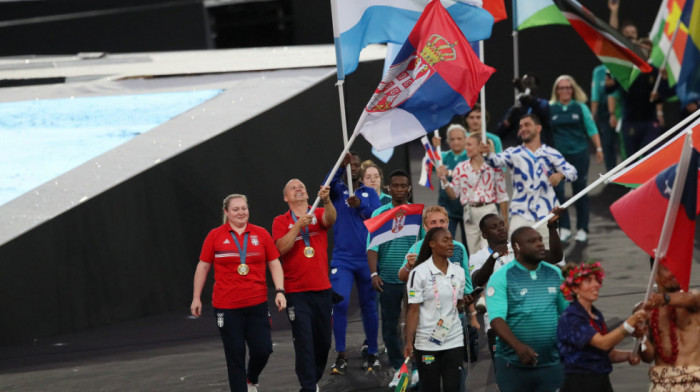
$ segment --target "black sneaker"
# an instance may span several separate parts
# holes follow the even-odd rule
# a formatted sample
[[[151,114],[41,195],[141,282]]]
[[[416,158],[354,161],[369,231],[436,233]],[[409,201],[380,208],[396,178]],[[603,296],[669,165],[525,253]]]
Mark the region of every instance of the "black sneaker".
[[[380,371],[381,369],[381,365],[379,360],[377,354],[368,354],[365,361],[363,366],[363,370],[367,373],[376,373]]]
[[[347,368],[348,364],[347,358],[344,357],[340,355],[339,354],[336,360],[331,369],[330,375],[341,375],[345,373]]]

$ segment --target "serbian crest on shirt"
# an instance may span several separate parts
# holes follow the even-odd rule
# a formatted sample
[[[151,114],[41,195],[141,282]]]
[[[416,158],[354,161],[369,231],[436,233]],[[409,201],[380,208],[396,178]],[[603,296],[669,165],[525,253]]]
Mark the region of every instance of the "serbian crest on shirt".
[[[392,230],[391,228],[392,233],[396,233],[400,232],[403,228],[405,224],[405,211],[401,209],[396,212],[396,213],[392,223]]]
[[[259,244],[259,240],[257,235],[251,235],[251,244],[255,246],[258,246]]]

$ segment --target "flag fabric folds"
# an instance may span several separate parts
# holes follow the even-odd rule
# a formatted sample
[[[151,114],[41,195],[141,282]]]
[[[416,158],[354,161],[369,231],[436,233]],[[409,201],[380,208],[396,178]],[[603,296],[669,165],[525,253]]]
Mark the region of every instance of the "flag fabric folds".
[[[419,180],[419,184],[432,190],[434,189],[431,179],[431,175],[435,166],[441,164],[441,155],[437,149],[432,144],[427,136],[423,136],[421,139],[421,143],[426,151],[425,155],[422,161],[421,170],[421,174]]]
[[[406,359],[400,368],[399,371],[400,376],[398,384],[394,391],[395,392],[403,392],[407,391],[410,381],[410,377],[407,365],[409,359]]]
[[[617,80],[623,88],[627,90],[640,70],[645,73],[651,72],[652,68],[645,60],[645,56],[638,47],[605,22],[601,20],[575,0],[555,0],[558,6],[565,17],[589,47]]]
[[[654,44],[649,60],[649,62],[658,68],[662,65],[668,52],[668,57],[666,65],[668,72],[668,78],[669,86],[674,86],[679,77],[688,35],[689,17],[685,15],[684,8],[686,4],[686,0],[663,0],[651,31],[649,35]],[[667,52],[671,46],[671,41],[677,25],[678,27],[678,32],[671,51]]]
[[[483,9],[487,10],[494,18],[494,22],[498,22],[507,19],[507,14],[504,2],[504,0],[483,0]]]
[[[676,91],[682,105],[686,105],[691,102],[700,99],[700,1],[687,0],[684,9],[682,19],[688,18],[688,35],[677,85]]]
[[[661,172],[642,186],[627,194],[611,205],[610,209],[615,219],[620,227],[630,239],[652,257],[656,257],[656,251],[664,224],[674,181],[680,163],[671,166]],[[659,259],[674,275],[683,289],[687,291],[689,284],[695,228],[695,219],[698,213],[697,195],[698,175],[698,152],[693,147],[686,176],[683,180],[684,185],[673,227],[665,256]],[[687,148],[692,148],[688,142]]]
[[[612,176],[608,181],[635,188],[643,184],[655,176],[662,170],[678,162],[683,147],[683,143],[685,132],[680,132],[676,136],[640,160]],[[700,150],[700,117],[684,129],[693,129],[693,147]]]
[[[429,0],[335,0],[337,4],[337,19],[338,28],[335,34],[336,48],[340,78],[355,71],[358,65],[361,50],[369,44],[390,42],[403,45]],[[474,0],[442,0],[446,8],[469,41],[477,41],[489,38],[494,20],[493,16],[487,11],[479,7],[482,1]]]
[[[483,64],[474,53],[468,41],[439,1],[433,0],[425,9],[393,63],[364,110],[364,121],[360,126],[361,133],[373,146],[379,150],[399,145],[415,139],[446,124],[456,115],[465,115],[475,103],[481,88],[495,70]]]
[[[562,24],[565,25],[569,23],[552,0],[513,0],[513,30],[523,30],[528,28],[546,25]]]
[[[423,204],[406,204],[395,207],[367,220],[362,223],[367,227],[369,234],[368,249],[397,238],[408,236],[417,236],[421,228],[422,220]]]

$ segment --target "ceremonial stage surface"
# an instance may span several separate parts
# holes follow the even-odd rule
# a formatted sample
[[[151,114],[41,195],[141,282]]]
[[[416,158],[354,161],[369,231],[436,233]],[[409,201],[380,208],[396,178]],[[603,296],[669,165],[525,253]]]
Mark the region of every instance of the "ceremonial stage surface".
[[[228,387],[223,349],[210,311],[197,320],[188,316],[189,303],[183,303],[181,311],[118,324],[0,349],[0,391],[227,391]],[[588,245],[576,244],[571,239],[564,250],[569,261],[602,260],[607,274],[596,305],[604,314],[610,326],[618,325],[629,313],[633,305],[642,299],[649,275],[648,257],[623,234],[612,219],[608,209],[611,202],[624,193],[626,189],[613,185],[595,189],[591,195],[591,231]],[[320,383],[320,391],[387,391],[386,386],[391,375],[383,357],[384,371],[376,376],[365,376],[360,369],[362,362],[359,353],[363,335],[356,298],[352,298],[347,338],[350,369],[345,376],[325,375]],[[274,351],[260,379],[260,391],[294,391],[299,389],[294,370],[294,354],[288,320],[272,310]],[[613,366],[612,381],[615,391],[645,391],[648,385],[647,364],[631,367],[625,363]],[[469,368],[469,391],[496,391],[490,359],[482,333],[480,360]],[[433,204],[438,195],[414,185],[415,202]],[[419,172],[420,145],[410,151],[415,183]],[[690,286],[697,288],[700,284],[700,269],[695,261]],[[589,178],[595,179],[603,168],[593,162]],[[620,347],[631,348],[632,340],[628,338]],[[331,349],[328,364],[329,368],[336,355]]]

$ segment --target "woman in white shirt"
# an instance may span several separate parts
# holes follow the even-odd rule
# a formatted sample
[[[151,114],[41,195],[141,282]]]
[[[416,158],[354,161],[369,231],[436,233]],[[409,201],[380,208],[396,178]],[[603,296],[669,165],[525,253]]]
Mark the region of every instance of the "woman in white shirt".
[[[459,317],[459,311],[463,306],[465,279],[464,270],[447,259],[453,255],[454,246],[450,232],[446,229],[439,227],[428,230],[415,265],[408,279],[408,307],[406,319],[406,338],[404,354],[407,357],[413,356],[418,368],[423,392],[458,391],[463,367],[463,333]]]

